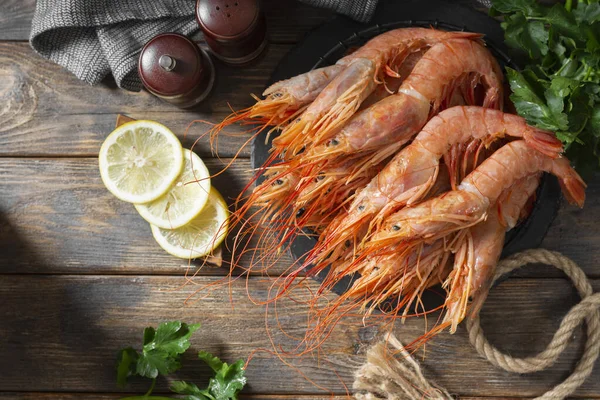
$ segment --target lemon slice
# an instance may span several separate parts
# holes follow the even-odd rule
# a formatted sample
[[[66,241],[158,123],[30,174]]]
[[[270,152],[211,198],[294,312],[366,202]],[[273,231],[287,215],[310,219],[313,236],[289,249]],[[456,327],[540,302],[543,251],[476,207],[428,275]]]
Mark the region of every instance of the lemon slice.
[[[137,120],[122,125],[113,131],[106,139],[99,152],[99,164],[101,177],[108,190],[119,199],[133,203],[146,203],[154,200],[165,194],[182,171],[183,165],[183,156],[181,144],[176,136],[166,127],[156,122],[144,120]]]
[[[210,191],[208,201],[200,213],[191,221],[182,227],[175,229],[163,229],[151,224],[151,227],[154,238],[161,247],[170,254],[176,257],[188,259],[201,257],[209,254],[221,244],[227,234],[229,213],[227,205],[219,192],[213,186]]]
[[[157,199],[151,202],[143,204],[136,204],[135,207],[141,216],[148,222],[160,228],[167,229],[173,229],[178,228],[188,223],[197,216],[205,205],[208,199],[211,185],[209,172],[207,168],[200,158],[190,150],[183,149],[184,163],[183,171],[169,191],[165,194]]]

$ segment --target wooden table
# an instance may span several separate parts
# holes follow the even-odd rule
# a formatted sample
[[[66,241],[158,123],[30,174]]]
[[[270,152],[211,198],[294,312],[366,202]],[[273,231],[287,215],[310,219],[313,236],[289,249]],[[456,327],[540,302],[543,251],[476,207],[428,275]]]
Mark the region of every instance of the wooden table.
[[[271,43],[264,58],[252,66],[238,69],[218,65],[218,83],[212,99],[194,111],[181,111],[144,92],[132,93],[117,89],[111,82],[91,88],[57,65],[38,57],[27,44],[35,0],[2,0],[0,10],[0,399],[67,399],[76,398],[113,399],[124,393],[115,384],[115,354],[121,346],[140,345],[143,327],[172,319],[203,323],[203,327],[193,338],[193,348],[211,351],[229,361],[247,357],[253,349],[270,346],[265,325],[264,308],[248,302],[245,281],[237,281],[187,305],[183,302],[201,286],[182,286],[188,263],[169,256],[154,243],[148,225],[139,217],[133,207],[112,197],[100,182],[96,158],[101,143],[114,126],[117,113],[160,121],[173,129],[188,147],[206,128],[199,123],[183,138],[184,129],[193,119],[221,120],[228,112],[228,102],[237,109],[252,104],[249,93],[260,93],[278,62],[310,28],[330,18],[332,14],[290,1],[266,1]],[[529,266],[493,290],[483,310],[483,325],[493,343],[515,355],[533,355],[545,347],[566,311],[578,301],[576,293],[560,273],[548,267]],[[319,399],[347,393],[344,384],[351,386],[353,370],[363,361],[365,349],[378,332],[378,327],[362,327],[357,320],[337,328],[319,356],[292,360],[298,371],[289,368],[267,353],[256,353],[248,369],[249,384],[245,391],[249,398]],[[572,344],[554,367],[542,373],[520,376],[498,370],[472,352],[463,327],[455,335],[441,334],[428,345],[424,363],[428,375],[463,398],[533,397],[566,378],[582,349],[583,329],[574,336]],[[600,215],[600,178],[590,180],[585,210],[563,206],[542,246],[567,254],[584,268],[596,289],[600,291],[600,268],[596,265],[600,251],[600,226],[594,216]],[[231,170],[214,180],[214,185],[231,199],[250,178],[249,149],[244,149]],[[289,303],[282,322],[294,334],[303,326],[306,308]],[[181,375],[203,385],[209,372],[190,354]],[[406,342],[424,332],[425,320],[412,318],[396,332]],[[578,391],[576,396],[600,399],[600,369]],[[264,297],[272,279],[252,275],[247,282],[253,296]],[[225,274],[225,269],[204,268],[194,282],[200,285],[214,283]],[[222,161],[212,158],[207,140],[195,147],[213,172],[219,170]],[[236,152],[244,139],[232,138],[222,142],[219,155],[226,160]],[[126,393],[144,393],[146,383],[135,380]],[[291,261],[285,257],[270,271],[275,275],[282,272]],[[285,340],[269,318],[270,330],[280,340]],[[158,392],[166,391],[166,381],[160,381]],[[304,379],[299,372],[308,376],[323,390]]]

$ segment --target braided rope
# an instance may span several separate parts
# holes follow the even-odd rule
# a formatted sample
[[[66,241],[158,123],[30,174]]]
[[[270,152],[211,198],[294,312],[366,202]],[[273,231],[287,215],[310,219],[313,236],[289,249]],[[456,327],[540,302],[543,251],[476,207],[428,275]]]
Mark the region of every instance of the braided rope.
[[[587,340],[583,354],[571,375],[560,384],[536,399],[562,399],[573,393],[587,378],[591,374],[594,364],[600,353],[600,293],[592,294],[593,290],[583,271],[573,261],[559,253],[541,249],[535,249],[522,252],[501,261],[498,266],[494,281],[503,275],[530,263],[540,263],[553,266],[563,271],[572,281],[582,300],[567,313],[546,349],[534,357],[522,358],[515,358],[503,353],[488,342],[480,325],[479,315],[467,321],[467,327],[470,341],[480,355],[484,357],[494,365],[507,371],[519,373],[529,373],[545,369],[552,365],[567,346],[574,330],[585,320],[587,327]]]
[[[553,266],[563,271],[572,281],[582,299],[580,303],[573,307],[562,320],[559,328],[544,351],[533,357],[523,358],[515,358],[501,352],[488,342],[480,325],[479,315],[466,321],[470,341],[479,354],[496,366],[511,372],[528,373],[542,370],[551,366],[566,347],[574,330],[585,320],[587,327],[587,339],[584,352],[571,375],[560,384],[536,399],[551,400],[561,400],[573,393],[589,377],[600,352],[600,293],[593,294],[593,290],[583,271],[573,261],[559,253],[541,249],[535,249],[516,254],[502,261],[498,265],[494,281],[498,280],[501,276],[530,263],[540,263]],[[404,348],[402,344],[392,335],[382,342],[371,347],[367,353],[367,362],[357,371],[353,387],[356,391],[355,398],[359,400],[387,399],[392,400],[411,400],[423,398],[439,400],[448,400],[453,398],[444,389],[426,380],[418,364]],[[390,359],[390,351],[398,353],[397,357]]]

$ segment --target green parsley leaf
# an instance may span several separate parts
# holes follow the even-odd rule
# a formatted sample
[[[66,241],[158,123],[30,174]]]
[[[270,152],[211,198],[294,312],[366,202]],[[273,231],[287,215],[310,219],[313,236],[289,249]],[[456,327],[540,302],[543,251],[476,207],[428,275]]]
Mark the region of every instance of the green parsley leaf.
[[[238,360],[235,364],[229,365],[211,354],[206,352],[200,352],[198,356],[202,360],[206,362],[216,373],[215,377],[210,379],[209,386],[209,391],[216,400],[236,400],[238,394],[246,384],[245,370],[243,368],[244,364],[243,360]]]
[[[178,359],[161,350],[153,350],[149,351],[144,351],[137,363],[136,373],[141,376],[149,378],[156,378],[159,374],[163,375],[167,375],[180,369],[181,365]]]
[[[178,356],[184,352],[189,348],[190,344],[189,340],[191,336],[200,326],[199,324],[188,325],[177,321],[161,323],[156,330],[150,327],[145,329],[144,334],[144,344],[142,353],[137,363],[137,367],[136,371],[138,375],[150,378],[156,378],[158,374],[165,375],[169,374],[181,368]]]
[[[576,41],[580,41],[585,42],[585,37],[581,28],[577,24],[575,19],[571,13],[567,11],[563,5],[557,2],[555,5],[551,7],[544,19],[544,21],[559,33],[563,35],[571,38]]]
[[[526,72],[522,73],[510,68],[506,68],[510,86],[513,93],[510,98],[513,102],[518,113],[529,121],[528,122],[536,125],[544,129],[556,131],[561,129],[565,122],[563,118],[555,114],[547,105],[545,97],[540,93],[539,82],[536,82],[535,74]]]
[[[173,381],[170,386],[170,390],[175,393],[183,395],[187,395],[185,399],[188,400],[212,400],[213,398],[207,389],[203,390],[199,389],[195,384],[182,381]]]
[[[198,354],[198,357],[207,364],[208,364],[211,369],[215,372],[216,372],[220,371],[223,365],[223,362],[217,357],[209,353],[204,351],[200,351]]]
[[[552,79],[550,87],[558,96],[565,97],[567,96],[581,84],[576,80],[559,76]]]
[[[600,167],[600,0],[588,0],[568,1],[564,5],[559,3],[548,6],[540,4],[534,0],[492,0],[492,13],[504,16],[505,43],[520,56],[528,56],[523,62],[524,67],[521,73],[507,67],[507,77],[513,92],[511,98],[518,113],[527,119],[528,123],[555,132],[558,138],[564,143],[568,156],[580,173]]]
[[[502,25],[505,31],[505,40],[509,46],[528,54],[532,58],[537,58],[547,54],[548,48],[549,34],[542,21],[528,21],[522,13],[518,13],[506,17]]]
[[[585,3],[579,3],[572,13],[578,23],[583,23],[592,24],[596,22],[600,21],[600,3],[594,2],[589,4]]]
[[[495,11],[500,13],[507,14],[516,12],[520,12],[527,16],[539,16],[542,12],[542,8],[537,4],[535,0],[495,0],[492,7]]]
[[[183,353],[190,347],[190,337],[196,330],[200,328],[200,324],[196,324],[188,325],[179,321],[169,322],[161,323],[155,331],[151,328],[154,333],[147,337],[145,331],[144,338],[144,351],[161,350],[170,355],[178,355]]]
[[[168,400],[173,398],[161,396],[151,396],[158,375],[167,375],[181,368],[179,357],[190,347],[190,337],[199,328],[200,324],[187,325],[178,321],[160,323],[156,329],[149,327],[144,330],[143,341],[143,348],[141,354],[130,347],[120,351],[117,369],[117,382],[120,386],[124,385],[129,376],[136,375],[153,379],[150,389],[144,396],[135,396],[122,399],[123,400]],[[246,383],[243,359],[229,365],[210,353],[200,351],[198,357],[209,365],[216,375],[210,379],[207,389],[201,389],[193,383],[182,381],[173,381],[170,387],[172,392],[185,396],[182,400],[237,400],[238,393],[242,390]]]
[[[124,387],[126,383],[127,378],[135,374],[136,369],[136,365],[139,355],[133,348],[130,347],[122,349],[119,353],[118,357],[117,376],[117,385],[120,387]]]
[[[596,137],[600,138],[600,105],[596,105],[593,109],[591,113],[591,116],[589,122],[592,134]]]

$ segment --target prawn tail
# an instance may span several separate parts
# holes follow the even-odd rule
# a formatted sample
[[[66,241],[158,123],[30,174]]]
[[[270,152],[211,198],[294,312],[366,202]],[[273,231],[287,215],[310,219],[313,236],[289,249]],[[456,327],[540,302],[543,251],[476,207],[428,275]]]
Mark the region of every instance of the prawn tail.
[[[585,191],[586,185],[582,178],[571,168],[569,172],[566,176],[559,177],[559,181],[563,194],[569,203],[578,205],[582,209],[585,201]]]
[[[483,40],[484,34],[473,32],[452,31],[454,32],[448,32],[449,34],[449,39],[458,39],[473,40],[481,44],[484,44]]]
[[[464,239],[455,255],[454,268],[442,285],[447,291],[445,306],[447,310],[442,323],[450,325],[450,333],[455,333],[457,326],[466,316],[469,305],[469,300],[473,295],[472,291],[474,276],[475,254],[474,250],[473,239],[470,235],[465,235]]]
[[[533,128],[535,129],[527,129],[522,136],[529,146],[546,155],[552,158],[556,158],[560,156],[563,151],[563,147],[562,143],[553,133],[543,130]]]
[[[486,108],[501,110],[503,109],[503,94],[501,88],[487,88],[483,102],[483,107]]]

